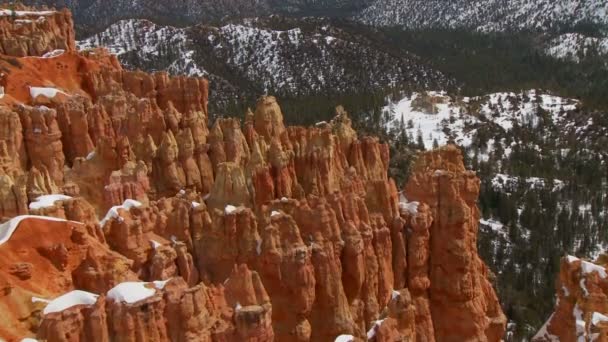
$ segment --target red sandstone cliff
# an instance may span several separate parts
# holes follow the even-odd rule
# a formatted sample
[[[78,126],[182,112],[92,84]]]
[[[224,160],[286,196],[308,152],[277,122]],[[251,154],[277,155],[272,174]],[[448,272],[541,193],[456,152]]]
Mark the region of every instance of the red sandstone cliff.
[[[263,96],[242,123],[237,119],[220,119],[208,125],[208,85],[206,80],[123,70],[116,59],[102,50],[79,52],[69,50],[51,58],[2,58],[4,95],[0,99],[0,213],[5,225],[0,228],[0,268],[1,280],[0,313],[15,323],[0,326],[0,336],[12,341],[29,335],[50,341],[78,340],[105,341],[332,341],[336,338],[377,341],[499,341],[507,323],[488,278],[488,270],[476,252],[478,179],[464,168],[460,152],[453,146],[420,155],[404,193],[411,202],[399,197],[395,182],[388,177],[389,147],[373,137],[358,137],[345,111],[338,107],[334,121],[312,127],[285,126],[281,109],[274,97]],[[48,218],[25,218],[18,225],[13,217],[30,213]],[[65,35],[68,46],[73,46],[73,36]],[[57,222],[47,217],[71,220]]]

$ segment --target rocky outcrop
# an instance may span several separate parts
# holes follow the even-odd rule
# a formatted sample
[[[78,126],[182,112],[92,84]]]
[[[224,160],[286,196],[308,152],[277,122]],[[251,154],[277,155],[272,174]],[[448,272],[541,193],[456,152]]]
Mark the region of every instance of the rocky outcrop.
[[[31,56],[41,56],[56,50],[75,51],[75,37],[71,12],[67,10],[58,11],[52,10],[41,10],[20,6],[13,6],[13,9],[3,9],[0,13],[0,53],[6,55],[18,57]]]
[[[430,282],[427,293],[430,300],[430,309],[436,340],[500,340],[505,330],[506,318],[501,309],[496,295],[488,278],[490,272],[477,254],[476,240],[479,218],[479,210],[475,204],[479,193],[479,180],[473,172],[465,170],[460,151],[453,145],[421,155],[413,168],[412,176],[405,189],[405,194],[408,199],[426,203],[430,208],[433,220],[429,227],[427,214],[420,217],[421,222],[414,222],[417,239],[414,244],[426,245],[425,226],[430,228],[428,278]],[[420,292],[425,286],[425,267],[417,267],[415,276],[422,276],[417,287]],[[416,258],[422,261],[425,257],[424,251]],[[460,317],[453,321],[451,317]]]
[[[22,336],[24,331],[36,331],[38,327],[39,311],[36,307],[37,302],[31,300],[33,295],[44,298],[55,297],[76,288],[95,292],[108,290],[117,283],[136,278],[130,270],[130,261],[107,247],[94,237],[90,236],[83,224],[65,220],[34,216],[18,216],[0,226],[0,230],[2,238],[0,244],[0,274],[11,289],[9,293],[4,292],[0,297],[1,308],[14,308],[10,310],[2,309],[2,316],[13,324],[3,324],[0,328],[0,336],[9,339]]]
[[[556,294],[557,298],[554,312],[533,338],[532,341],[551,341],[558,340],[562,341],[579,340],[604,341],[608,340],[608,313],[607,306],[608,300],[607,289],[608,284],[605,255],[601,255],[599,259],[595,262],[584,260],[571,256],[562,257],[560,271],[556,284]]]
[[[389,148],[377,138],[357,136],[343,107],[337,108],[335,120],[312,127],[286,127],[281,109],[274,96],[261,97],[254,112],[249,110],[242,125],[238,119],[218,119],[208,129],[207,80],[123,70],[112,57],[101,51],[70,52],[51,58],[18,58],[19,67],[4,61],[6,94],[0,101],[0,164],[1,215],[8,218],[24,213],[44,215],[46,222],[27,218],[8,234],[12,220],[1,227],[0,244],[0,278],[9,280],[0,285],[8,295],[0,295],[0,315],[13,306],[20,309],[7,315],[14,324],[0,329],[9,340],[31,334],[50,341],[77,338],[98,341],[332,341],[342,334],[375,341],[500,340],[506,322],[488,278],[489,272],[476,252],[478,178],[464,169],[460,153],[454,146],[420,155],[404,194],[413,204],[400,197],[395,182],[388,176]],[[72,291],[86,291],[84,304],[65,307],[40,316],[40,309],[48,311]],[[43,86],[42,95],[32,97],[30,85]],[[56,298],[46,304],[31,297]],[[40,235],[34,243],[26,241]]]

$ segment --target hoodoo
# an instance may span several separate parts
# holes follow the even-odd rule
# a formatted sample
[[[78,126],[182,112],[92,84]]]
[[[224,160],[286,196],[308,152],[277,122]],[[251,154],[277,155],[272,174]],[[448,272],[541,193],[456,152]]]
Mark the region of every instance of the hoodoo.
[[[51,342],[71,340],[113,341],[500,341],[507,323],[490,282],[489,272],[476,250],[479,181],[473,172],[465,170],[460,151],[453,145],[420,155],[402,195],[388,173],[389,147],[374,137],[358,137],[344,109],[339,107],[333,121],[311,127],[287,127],[276,98],[263,96],[242,122],[237,119],[219,119],[210,126],[208,108],[208,82],[204,79],[123,70],[115,57],[102,50],[76,51],[70,13],[20,8],[16,16],[1,15],[3,43],[0,60],[4,93],[0,98],[0,212],[4,223],[0,227],[0,337],[12,342],[31,336]]]

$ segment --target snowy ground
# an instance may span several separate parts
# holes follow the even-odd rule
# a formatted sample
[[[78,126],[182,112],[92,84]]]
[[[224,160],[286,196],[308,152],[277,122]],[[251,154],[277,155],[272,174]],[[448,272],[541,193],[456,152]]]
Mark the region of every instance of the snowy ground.
[[[506,132],[510,131],[516,122],[519,126],[528,125],[536,126],[539,119],[537,115],[538,107],[549,112],[553,121],[558,122],[562,120],[564,113],[575,110],[578,104],[576,100],[568,99],[541,93],[535,90],[531,90],[521,93],[495,93],[472,98],[456,98],[448,96],[445,92],[431,91],[424,93],[415,93],[396,102],[389,103],[383,110],[390,118],[387,127],[395,129],[405,127],[407,135],[415,139],[420,135],[427,149],[432,148],[435,140],[440,146],[452,141],[462,147],[469,147],[477,130],[482,125],[494,125],[501,128]],[[490,139],[489,145],[495,143]]]

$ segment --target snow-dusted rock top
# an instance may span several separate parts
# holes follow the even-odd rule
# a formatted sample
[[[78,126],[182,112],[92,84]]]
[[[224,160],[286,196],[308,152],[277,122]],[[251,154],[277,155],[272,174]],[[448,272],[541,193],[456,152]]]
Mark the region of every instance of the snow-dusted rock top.
[[[15,11],[8,9],[0,9],[0,16],[13,16],[13,15],[18,17],[31,16],[46,16],[53,15],[58,12],[54,11]]]
[[[40,209],[48,207],[52,207],[57,201],[63,201],[72,199],[72,197],[67,195],[59,194],[54,194],[50,195],[46,195],[40,196],[33,202],[28,205],[30,210]]]
[[[24,215],[18,216],[13,218],[6,222],[0,225],[0,245],[1,245],[7,242],[23,220],[30,219],[38,219],[50,221],[61,222],[66,222],[66,220],[52,217],[31,215]]]
[[[68,94],[61,90],[55,88],[49,87],[30,87],[30,94],[32,98],[32,99],[36,99],[40,95],[44,96],[48,98],[53,98],[59,94],[68,95]]]
[[[119,284],[107,292],[107,297],[110,300],[132,304],[153,296],[157,290],[162,290],[169,280],[164,281],[156,281],[148,283],[144,282],[126,282]]]
[[[580,261],[581,263],[581,272],[584,274],[592,273],[593,272],[597,272],[601,278],[606,278],[608,275],[605,268],[601,266],[595,264],[591,262],[586,261],[570,255],[566,256],[567,262],[571,263],[576,261]]]
[[[89,292],[78,290],[74,290],[63,295],[49,302],[43,311],[44,316],[45,315],[56,312],[60,312],[77,305],[85,305],[89,306],[95,304],[99,296],[95,294]]]
[[[373,326],[367,331],[367,339],[370,340],[374,339],[376,335],[377,331],[380,327],[384,321],[384,319],[380,320],[378,320],[374,322]]]
[[[334,342],[354,342],[355,340],[354,336],[353,335],[349,335],[343,334],[344,335],[339,335],[335,340]]]
[[[129,210],[134,207],[141,207],[142,203],[138,201],[130,199],[128,199],[121,205],[112,207],[105,216],[100,222],[100,225],[103,229],[103,227],[109,220],[113,218],[117,218],[120,219],[119,212],[120,209],[128,211]]]
[[[236,207],[232,205],[227,205],[224,211],[225,215],[229,215],[235,213],[237,211],[237,207]]]

